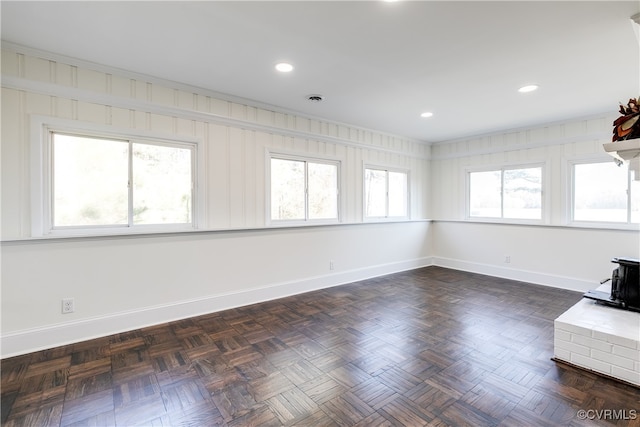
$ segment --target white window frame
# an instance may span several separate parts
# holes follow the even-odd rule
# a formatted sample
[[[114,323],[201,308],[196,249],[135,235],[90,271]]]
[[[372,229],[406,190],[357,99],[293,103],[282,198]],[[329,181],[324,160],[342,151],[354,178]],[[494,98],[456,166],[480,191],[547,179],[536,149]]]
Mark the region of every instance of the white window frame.
[[[595,221],[575,220],[575,169],[575,165],[606,163],[610,162],[614,164],[614,160],[608,155],[598,155],[596,156],[582,157],[566,159],[564,164],[567,164],[566,176],[567,190],[566,197],[566,225],[571,226],[586,228],[617,229],[626,230],[636,230],[640,229],[640,224],[630,222],[631,216],[631,197],[630,190],[632,178],[632,171],[627,169],[627,217],[626,222],[600,221]]]
[[[308,156],[277,151],[272,151],[266,150],[266,160],[265,197],[266,201],[265,205],[266,211],[265,215],[267,226],[319,225],[326,224],[334,224],[342,222],[342,183],[341,160],[333,158],[328,158]],[[271,164],[272,159],[277,159],[302,162],[305,162],[305,219],[273,219],[271,216]],[[337,187],[336,192],[337,213],[336,218],[316,219],[310,219],[309,214],[308,171],[307,163],[324,164],[336,166],[336,171],[337,175],[336,180]]]
[[[161,233],[190,231],[205,228],[205,211],[204,164],[203,145],[199,139],[187,137],[181,137],[131,129],[124,130],[83,122],[40,116],[32,116],[31,124],[31,237],[63,237]],[[52,137],[53,132],[91,138],[102,138],[154,145],[187,148],[192,149],[192,220],[190,224],[118,225],[53,227],[53,176]]]
[[[409,169],[364,163],[362,171],[362,214],[364,222],[398,221],[410,220],[411,216],[411,175]],[[366,180],[365,178],[367,169],[382,171],[386,172],[386,189],[385,216],[367,216],[366,211]],[[389,172],[402,173],[407,176],[406,201],[406,215],[402,216],[389,216]]]
[[[470,221],[479,222],[511,223],[516,224],[545,224],[549,223],[549,213],[547,207],[549,204],[548,196],[549,198],[548,183],[550,183],[548,162],[534,162],[530,163],[520,163],[486,166],[474,168],[465,168],[465,220]],[[511,170],[526,169],[541,168],[541,215],[540,219],[513,218],[504,218],[504,172]],[[471,192],[470,177],[472,173],[485,172],[501,171],[501,217],[491,217],[471,216],[471,208],[470,204]]]

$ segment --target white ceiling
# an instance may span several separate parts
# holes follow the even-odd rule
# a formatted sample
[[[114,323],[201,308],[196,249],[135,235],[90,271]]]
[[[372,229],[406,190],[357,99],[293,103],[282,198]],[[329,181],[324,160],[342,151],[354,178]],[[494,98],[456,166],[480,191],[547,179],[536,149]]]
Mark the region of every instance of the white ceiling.
[[[618,103],[640,95],[640,44],[630,16],[640,12],[639,1],[497,1],[401,1],[393,3],[378,1],[244,1],[42,2],[1,2],[2,40],[191,85],[312,116],[432,142],[618,111]],[[293,72],[285,75],[274,71],[274,63],[285,60],[296,66]],[[516,89],[531,82],[541,85],[539,91],[520,95]],[[323,94],[325,101],[312,104],[305,97],[310,94]],[[430,110],[435,116],[426,120],[419,115]]]

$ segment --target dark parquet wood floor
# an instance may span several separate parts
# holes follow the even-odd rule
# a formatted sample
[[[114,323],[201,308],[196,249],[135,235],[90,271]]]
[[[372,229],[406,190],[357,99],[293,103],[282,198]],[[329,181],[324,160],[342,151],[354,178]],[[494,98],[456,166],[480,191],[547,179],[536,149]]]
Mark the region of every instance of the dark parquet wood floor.
[[[640,389],[553,362],[553,320],[581,298],[579,293],[435,267],[429,267],[221,312],[2,360],[2,425],[11,426],[134,426],[424,426],[529,426],[640,425],[640,400]],[[591,419],[602,409],[618,411],[608,419],[580,420],[578,410],[591,410]]]

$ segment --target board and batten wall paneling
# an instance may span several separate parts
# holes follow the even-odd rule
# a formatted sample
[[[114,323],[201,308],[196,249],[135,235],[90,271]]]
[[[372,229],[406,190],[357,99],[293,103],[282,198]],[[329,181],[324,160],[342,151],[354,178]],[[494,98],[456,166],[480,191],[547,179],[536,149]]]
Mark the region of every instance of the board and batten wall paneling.
[[[170,83],[135,75],[118,75],[115,70],[89,68],[83,64],[67,64],[58,58],[35,57],[31,54],[3,49],[3,161],[5,182],[20,183],[21,198],[9,191],[3,199],[3,239],[29,238],[29,169],[30,117],[35,116],[76,121],[119,133],[142,132],[178,140],[183,137],[200,139],[205,152],[207,217],[202,222],[210,228],[252,228],[265,226],[267,222],[265,207],[265,157],[267,150],[320,158],[325,157],[342,161],[343,191],[342,221],[349,222],[362,222],[362,166],[365,161],[385,166],[409,169],[412,176],[412,193],[418,202],[412,204],[411,219],[428,218],[427,205],[419,201],[428,182],[418,178],[428,170],[429,145],[418,142],[376,132],[241,104],[230,100],[218,99],[212,94],[196,88],[170,87]],[[15,214],[18,205],[20,214]]]
[[[434,262],[438,265],[518,280],[584,291],[597,287],[599,281],[610,276],[615,265],[610,262],[613,257],[640,258],[640,235],[637,224],[624,229],[592,228],[570,223],[570,162],[579,160],[612,161],[602,148],[603,143],[609,142],[613,121],[616,117],[615,110],[611,114],[497,134],[440,143],[432,145],[431,170],[431,195],[430,212],[434,222],[433,228]],[[545,186],[543,196],[545,215],[541,225],[499,224],[468,220],[466,210],[466,174],[469,169],[495,168],[531,163],[543,163]],[[505,262],[507,256],[511,262]]]
[[[377,132],[249,105],[200,89],[42,52],[3,45],[2,56],[2,357],[242,305],[431,264],[430,222],[426,220],[428,204],[422,195],[427,191],[430,148],[427,144]],[[108,132],[176,139],[198,140],[206,191],[200,207],[203,231],[165,235],[52,239],[31,239],[31,147],[35,120],[58,120]],[[267,153],[282,152],[306,157],[339,160],[342,166],[341,224],[317,227],[267,228]],[[412,179],[412,222],[365,224],[362,217],[363,163],[370,158],[385,166],[409,169]],[[76,312],[62,316],[60,306],[61,298],[75,298]]]
[[[535,163],[544,163],[547,170],[546,178],[550,178],[546,190],[551,192],[551,206],[547,206],[552,224],[564,225],[568,222],[565,212],[566,198],[562,198],[562,189],[567,187],[567,177],[563,170],[570,160],[590,158],[595,159],[610,160],[602,148],[602,144],[610,141],[611,124],[616,117],[614,105],[612,115],[605,115],[543,126],[539,127],[433,144],[431,148],[431,179],[436,185],[430,186],[432,201],[430,208],[430,218],[437,220],[465,220],[466,174],[467,169],[488,168]]]

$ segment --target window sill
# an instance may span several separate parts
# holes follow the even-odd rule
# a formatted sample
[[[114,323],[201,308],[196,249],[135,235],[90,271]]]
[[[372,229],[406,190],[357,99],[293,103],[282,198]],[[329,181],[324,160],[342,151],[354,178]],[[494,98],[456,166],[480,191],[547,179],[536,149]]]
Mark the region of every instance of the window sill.
[[[332,227],[364,226],[378,224],[421,223],[429,223],[433,221],[429,219],[421,219],[419,220],[391,221],[369,222],[331,223],[291,224],[271,225],[263,227],[245,228],[240,228],[198,229],[194,228],[170,231],[165,229],[161,231],[152,231],[148,229],[135,232],[107,233],[64,235],[50,235],[33,237],[11,238],[0,241],[1,244],[17,244],[24,243],[78,241],[103,240],[154,237],[175,237],[191,235],[214,235],[248,233],[266,232],[275,231]]]
[[[482,223],[499,224],[522,225],[542,226],[547,225],[543,220],[535,219],[520,219],[498,218],[472,217],[469,217],[464,220],[467,222]]]
[[[399,222],[405,222],[412,221],[410,218],[406,217],[366,217],[368,218],[364,218],[363,222],[366,223],[378,223]]]
[[[628,224],[575,222],[564,224],[557,224],[537,222],[527,222],[523,221],[519,222],[513,221],[487,220],[479,219],[473,218],[475,219],[453,220],[432,220],[433,223],[459,223],[482,224],[500,225],[509,226],[525,226],[551,228],[578,229],[587,229],[609,231],[640,231],[640,224]]]
[[[601,222],[575,221],[567,224],[567,227],[572,228],[598,229],[607,230],[639,231],[640,231],[640,224],[630,223],[617,223]]]
[[[273,220],[267,223],[266,228],[279,228],[300,227],[319,226],[323,226],[338,225],[343,223],[336,219],[330,219],[328,220]]]

